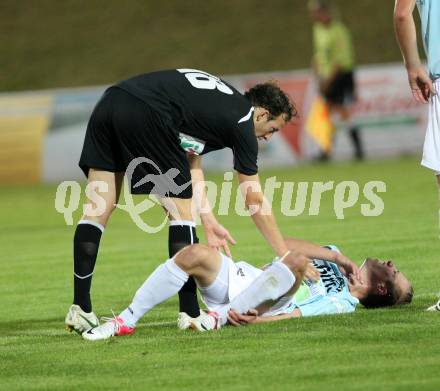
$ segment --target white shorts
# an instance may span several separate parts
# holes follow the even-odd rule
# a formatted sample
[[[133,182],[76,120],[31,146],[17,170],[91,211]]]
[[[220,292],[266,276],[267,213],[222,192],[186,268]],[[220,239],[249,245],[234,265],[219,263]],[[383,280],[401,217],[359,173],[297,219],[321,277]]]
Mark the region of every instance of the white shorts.
[[[215,311],[221,306],[229,304],[234,298],[251,284],[263,271],[245,262],[239,262],[235,263],[232,259],[221,253],[222,261],[221,269],[220,270],[215,281],[209,287],[198,287],[198,288],[202,295],[202,299],[210,311]]]
[[[218,312],[219,308],[229,304],[233,299],[250,285],[263,271],[248,263],[241,261],[236,263],[230,258],[221,253],[222,263],[220,271],[215,281],[209,287],[198,287],[204,302],[210,311],[214,311]],[[287,312],[285,310],[293,300],[290,296],[289,298],[282,298],[271,308],[264,314],[265,316],[274,315]]]
[[[428,121],[423,151],[423,157],[421,163],[423,166],[435,171],[436,175],[440,175],[440,95],[440,79],[438,79],[433,83],[437,92],[437,95],[432,96],[429,103],[429,108]]]

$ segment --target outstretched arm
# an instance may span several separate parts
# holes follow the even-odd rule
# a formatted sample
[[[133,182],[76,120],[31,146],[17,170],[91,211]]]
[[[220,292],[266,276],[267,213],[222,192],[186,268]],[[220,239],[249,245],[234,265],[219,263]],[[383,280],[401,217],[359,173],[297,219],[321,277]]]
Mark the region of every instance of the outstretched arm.
[[[206,194],[205,181],[203,171],[201,165],[202,156],[189,154],[187,155],[190,166],[192,182],[197,211],[198,212],[205,231],[205,235],[209,246],[217,250],[222,250],[226,255],[231,256],[231,255],[228,243],[235,244],[236,242],[230,234],[228,230],[219,223],[213,213]]]
[[[267,242],[272,248],[278,257],[282,257],[290,250],[295,262],[301,263],[305,258],[304,254],[299,251],[295,248],[288,248],[276,222],[271,206],[262,192],[258,174],[249,176],[238,172],[238,179],[240,183],[240,189],[245,202],[246,209],[248,209],[255,224]],[[310,262],[304,278],[311,279],[316,279],[319,273]]]
[[[258,313],[254,310],[249,311],[248,314],[240,314],[233,310],[228,312],[228,320],[231,325],[236,326],[240,326],[250,324],[264,323],[277,321],[289,319],[296,317],[301,317],[301,311],[297,308],[291,313],[272,316],[265,316],[267,317],[258,316]]]
[[[281,257],[287,253],[288,249],[279,229],[272,211],[272,209],[268,202],[265,198],[261,188],[260,180],[258,175],[252,175],[250,176],[238,173],[238,178],[240,185],[240,189],[247,209],[250,213],[253,221],[267,242],[273,249],[277,256]]]
[[[394,12],[394,24],[396,36],[404,60],[405,66],[407,70],[409,83],[414,99],[422,103],[427,103],[431,95],[435,94],[434,86],[421,62],[418,51],[416,28],[413,17],[413,13],[416,0],[396,0]]]
[[[337,251],[331,250],[314,243],[299,239],[291,238],[286,238],[285,241],[289,249],[294,249],[302,253],[306,256],[312,259],[317,259],[326,260],[332,262],[336,264],[342,268],[345,275],[354,274],[360,280],[360,272],[358,266],[352,261],[347,257],[341,253]]]
[[[289,249],[296,249],[300,251],[310,258],[327,260],[332,262],[337,263],[337,259],[339,254],[339,252],[322,247],[319,245],[314,243],[299,239],[291,238],[285,238],[285,241]]]
[[[255,309],[251,310],[246,314],[240,314],[232,310],[228,312],[228,319],[229,323],[235,326],[239,326],[249,324],[278,321],[298,317],[302,317],[350,313],[355,311],[356,305],[340,295],[333,295],[324,297],[310,303],[302,305],[294,310],[293,312],[274,316],[258,316],[258,313]]]

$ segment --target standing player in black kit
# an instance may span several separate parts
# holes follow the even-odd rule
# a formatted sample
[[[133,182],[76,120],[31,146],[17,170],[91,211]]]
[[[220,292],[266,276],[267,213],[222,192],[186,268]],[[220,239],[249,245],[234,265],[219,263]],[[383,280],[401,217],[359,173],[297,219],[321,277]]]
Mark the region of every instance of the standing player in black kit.
[[[148,73],[128,79],[107,89],[93,111],[88,125],[79,165],[88,178],[88,182],[103,181],[107,186],[95,188],[96,193],[105,200],[105,210],[98,216],[87,212],[79,222],[74,237],[74,299],[65,320],[67,327],[80,333],[98,324],[98,319],[92,311],[90,288],[101,236],[119,197],[124,175],[133,159],[143,157],[144,162],[136,166],[129,184],[132,194],[157,194],[165,206],[170,200],[175,209],[168,209],[170,222],[169,231],[169,256],[173,257],[181,248],[198,241],[191,211],[192,188],[204,178],[201,166],[201,155],[227,147],[233,149],[234,165],[240,183],[251,181],[259,185],[257,161],[258,151],[257,139],[268,139],[296,115],[295,108],[283,91],[273,83],[257,84],[243,95],[224,81],[203,71],[188,69],[179,69]],[[272,213],[262,213],[261,208],[265,200],[262,192],[248,189],[244,195],[246,207],[258,210],[252,214],[252,219],[278,257],[285,255],[288,250]],[[203,330],[211,328],[210,322],[212,318],[199,309],[194,280],[190,279],[179,293],[180,309],[178,324],[181,329],[189,327],[189,318]],[[234,243],[233,239],[225,228],[219,224],[213,213],[200,213],[209,246],[229,252],[227,241]],[[169,188],[141,180],[150,174],[158,174],[157,166],[163,175],[161,181],[175,184]],[[303,262],[304,256],[299,253],[289,254],[298,262]],[[145,157],[154,163],[147,165]],[[91,198],[88,203],[94,204]]]

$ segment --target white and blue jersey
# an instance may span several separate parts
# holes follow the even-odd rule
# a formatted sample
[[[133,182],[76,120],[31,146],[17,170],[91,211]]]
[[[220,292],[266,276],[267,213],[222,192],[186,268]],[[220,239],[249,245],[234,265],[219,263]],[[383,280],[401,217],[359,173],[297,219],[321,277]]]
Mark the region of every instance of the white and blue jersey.
[[[359,300],[350,294],[348,280],[341,272],[336,264],[328,261],[320,260],[314,260],[313,263],[320,274],[320,279],[315,282],[308,280],[303,281],[300,287],[293,297],[286,299],[282,299],[263,316],[271,316],[286,313],[290,313],[297,309],[301,310],[301,316],[309,316],[335,314],[354,312]],[[336,246],[326,246],[335,251],[339,251]]]
[[[440,78],[440,0],[416,0],[417,5],[420,15],[424,46],[428,62],[428,67],[430,75],[433,80]]]
[[[294,297],[293,305],[293,309],[299,308],[302,316],[308,316],[332,314],[354,312],[359,300],[350,294],[349,289],[349,284],[347,279],[341,272],[336,264],[327,261],[315,260],[313,263],[320,273],[322,278],[316,283],[308,281],[304,281]]]

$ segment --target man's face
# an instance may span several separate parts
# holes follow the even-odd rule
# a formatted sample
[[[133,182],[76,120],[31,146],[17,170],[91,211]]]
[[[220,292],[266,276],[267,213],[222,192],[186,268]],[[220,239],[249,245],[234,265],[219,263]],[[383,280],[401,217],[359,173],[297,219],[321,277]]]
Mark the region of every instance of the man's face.
[[[261,108],[257,108],[254,117],[255,134],[259,140],[263,140],[267,141],[271,138],[273,134],[277,132],[286,125],[285,115],[283,114],[273,118],[267,110]]]
[[[367,258],[361,266],[360,269],[362,277],[369,283],[369,285],[378,291],[377,293],[381,293],[382,285],[388,282],[392,282],[399,300],[404,297],[406,293],[410,291],[411,285],[405,275],[398,270],[392,261],[384,261],[377,259]]]

